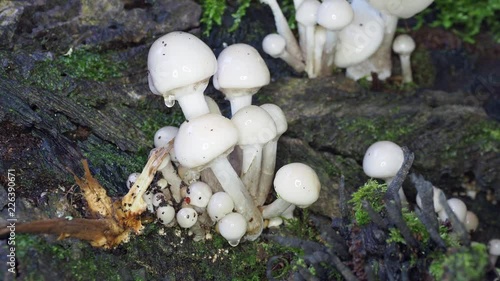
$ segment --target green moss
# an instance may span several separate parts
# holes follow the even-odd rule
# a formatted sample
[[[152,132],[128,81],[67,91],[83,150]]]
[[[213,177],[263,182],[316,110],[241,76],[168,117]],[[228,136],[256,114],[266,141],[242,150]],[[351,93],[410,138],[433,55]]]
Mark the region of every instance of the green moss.
[[[379,118],[358,117],[351,119],[341,119],[338,124],[339,130],[363,135],[363,140],[366,144],[370,144],[378,140],[387,140],[397,142],[408,135],[410,135],[414,129],[407,120],[410,117],[399,117],[383,116]]]
[[[430,87],[434,85],[436,76],[436,70],[433,63],[429,50],[425,48],[419,47],[412,53],[411,57],[411,61],[413,77],[415,84],[422,88]]]
[[[349,202],[352,206],[352,211],[353,209],[355,219],[358,225],[362,226],[368,224],[371,220],[368,214],[362,206],[362,202],[366,200],[372,207],[376,212],[381,212],[384,208],[383,198],[387,190],[387,185],[378,183],[376,180],[369,180],[361,187],[357,191],[352,194],[352,198]]]
[[[38,236],[20,234],[16,236],[16,251],[19,260],[24,268],[31,269],[27,272],[37,272],[37,268],[42,271],[50,271],[62,280],[96,280],[106,276],[106,280],[121,280],[117,272],[115,263],[111,262],[104,256],[99,253],[92,247],[82,242],[73,243],[64,241],[56,243],[51,243]],[[41,276],[50,276],[50,274],[34,274],[29,276],[23,275],[23,280],[44,280]],[[57,270],[56,274],[53,270]]]
[[[426,20],[426,16],[431,15],[433,20],[430,25],[434,27],[442,27],[452,31],[461,37],[465,41],[471,43],[475,43],[475,36],[483,30],[489,31],[493,36],[496,42],[500,42],[500,22],[497,20],[500,9],[500,2],[497,0],[482,0],[478,1],[470,0],[436,0],[434,4],[416,17],[420,20],[417,28],[423,25]]]
[[[73,52],[69,55],[59,57],[57,62],[61,64],[62,70],[70,76],[74,78],[86,79],[96,81],[104,81],[113,78],[122,77],[122,73],[126,68],[126,64],[122,62],[115,62],[111,53],[96,53],[88,50],[78,49]]]
[[[488,257],[486,245],[474,242],[468,247],[452,248],[445,254],[437,256],[431,264],[429,270],[430,274],[437,280],[473,281],[476,280],[484,280],[487,267],[488,267]]]

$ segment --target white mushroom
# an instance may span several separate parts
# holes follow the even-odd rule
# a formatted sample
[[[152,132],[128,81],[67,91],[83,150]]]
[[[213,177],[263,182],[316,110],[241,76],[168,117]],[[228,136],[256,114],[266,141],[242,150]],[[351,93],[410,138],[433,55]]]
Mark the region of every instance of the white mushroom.
[[[263,109],[271,116],[276,126],[276,137],[265,144],[263,148],[262,157],[261,172],[259,182],[257,195],[255,199],[257,206],[262,206],[264,203],[271,189],[275,171],[278,139],[287,130],[288,126],[285,114],[280,107],[274,104],[267,103],[260,106]]]
[[[131,174],[130,174],[127,180],[126,185],[128,189],[130,189],[136,181],[138,177],[141,174],[136,172]]]
[[[397,36],[394,40],[392,47],[394,52],[398,54],[400,58],[403,80],[404,83],[408,83],[413,82],[411,64],[410,60],[411,54],[415,48],[415,42],[410,36],[405,34],[402,34]]]
[[[261,0],[261,2],[267,4],[271,9],[274,16],[277,32],[285,39],[286,43],[286,47],[288,51],[292,56],[301,61],[302,59],[302,53],[300,48],[294,35],[289,26],[287,21],[282,12],[276,0]]]
[[[317,0],[304,0],[300,5],[296,11],[295,17],[299,25],[303,26],[306,34],[300,34],[299,36],[307,38],[305,40],[306,46],[300,46],[306,52],[305,59],[306,65],[305,70],[309,78],[313,78],[316,77],[314,71],[314,50],[315,34],[316,18],[319,5],[320,7],[320,2]]]
[[[479,222],[478,218],[476,214],[470,211],[467,211],[464,223],[466,230],[470,232],[473,232],[477,230],[479,223]]]
[[[249,45],[240,43],[231,45],[224,49],[217,58],[218,65],[218,69],[213,78],[214,87],[222,92],[230,102],[231,106],[231,111],[233,115],[244,106],[251,105],[252,97],[260,88],[270,83],[270,74],[266,64],[256,49]]]
[[[223,217],[218,223],[218,229],[221,235],[227,240],[230,245],[234,247],[238,245],[241,239],[245,234],[247,230],[247,223],[245,219],[241,214],[237,213],[230,213]]]
[[[447,200],[447,202],[449,206],[460,222],[464,223],[466,218],[467,210],[465,203],[461,200],[457,198],[451,198]],[[437,213],[439,214],[438,215],[439,219],[444,222],[448,219],[448,215],[444,209]]]
[[[156,215],[160,223],[164,225],[169,226],[172,221],[174,220],[175,216],[175,210],[172,206],[168,205],[164,205],[166,206],[161,206],[157,208],[156,213]]]
[[[180,128],[174,144],[175,153],[180,164],[188,168],[201,170],[205,168],[211,168],[224,190],[233,200],[235,204],[236,210],[246,218],[249,225],[248,230],[248,240],[256,239],[261,234],[263,226],[263,221],[262,216],[254,204],[252,199],[246,188],[236,173],[227,159],[227,155],[232,151],[238,140],[238,131],[232,122],[228,119],[220,115],[214,114],[207,114],[183,123]]]
[[[275,138],[277,134],[276,126],[272,118],[267,111],[260,107],[254,105],[250,105],[240,109],[232,118],[231,120],[235,125],[238,130],[238,144],[242,151],[241,179],[249,191],[251,196],[255,199],[257,195],[261,168],[263,149],[264,145]]]
[[[323,50],[324,60],[322,70],[325,71],[324,75],[329,75],[333,72],[334,65],[335,47],[337,42],[338,32],[352,22],[354,15],[351,5],[345,0],[324,0],[318,9],[317,18],[317,23],[326,29],[326,41]]]
[[[217,222],[226,215],[232,212],[234,208],[234,203],[230,196],[225,192],[218,192],[213,194],[209,201],[207,208],[207,212],[213,222]]]
[[[363,160],[363,169],[365,174],[370,177],[384,180],[389,185],[403,164],[404,158],[404,153],[400,146],[390,141],[379,141],[372,144],[365,153]],[[402,202],[407,202],[405,195],[401,187],[399,193]]]
[[[262,46],[264,52],[274,58],[280,58],[293,68],[295,71],[300,72],[304,71],[305,67],[304,63],[299,59],[291,55],[286,49],[286,41],[281,35],[277,34],[269,34],[263,39]]]
[[[354,12],[354,17],[351,23],[341,30],[338,34],[338,42],[336,46],[335,57],[335,65],[343,68],[357,64],[369,58],[379,47],[382,42],[384,35],[384,28],[382,19],[378,11],[373,8],[364,0],[353,0],[351,6]]]
[[[312,168],[302,163],[291,163],[282,167],[277,171],[274,182],[275,190],[279,197],[272,203],[261,208],[263,217],[267,219],[279,216],[293,204],[301,208],[305,208],[317,201],[321,187],[318,176]]]
[[[192,118],[210,112],[204,98],[203,92],[207,86],[210,78],[217,71],[217,62],[215,56],[210,48],[202,41],[193,35],[185,32],[176,31],[167,34],[157,39],[150,48],[148,56],[149,86],[153,93],[160,94],[164,97],[166,104],[172,106],[174,99],[178,101],[187,120]]]
[[[442,190],[438,188],[433,186],[433,202],[434,212],[438,213],[439,212],[443,209],[443,206],[440,204],[439,199],[440,194],[442,191]],[[420,208],[422,209],[421,197],[418,193],[416,197],[416,202],[419,207]]]
[[[200,208],[205,208],[208,204],[209,201],[212,195],[212,191],[210,187],[206,183],[199,181],[198,182],[192,183],[187,189],[187,197],[185,198],[189,198],[188,202],[187,203]]]
[[[197,217],[198,217],[197,213],[194,209],[189,207],[186,207],[179,210],[176,215],[176,219],[180,227],[185,228],[189,228],[193,226],[197,221]]]

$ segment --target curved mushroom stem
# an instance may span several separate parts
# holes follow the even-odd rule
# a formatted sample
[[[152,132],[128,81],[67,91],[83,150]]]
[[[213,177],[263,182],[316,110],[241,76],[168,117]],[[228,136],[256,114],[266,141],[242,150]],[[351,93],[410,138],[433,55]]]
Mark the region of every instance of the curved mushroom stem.
[[[262,206],[264,203],[271,189],[275,171],[276,160],[277,144],[277,138],[271,141],[264,145],[262,152],[262,157],[261,172],[258,187],[258,191],[255,200],[257,206]]]
[[[236,211],[245,217],[248,225],[246,238],[251,241],[257,239],[261,234],[263,227],[263,220],[262,215],[258,209],[254,204],[251,196],[245,186],[236,173],[229,162],[226,157],[220,157],[211,162],[210,167],[220,183],[225,192],[231,197],[234,202]]]
[[[299,59],[293,56],[286,50],[278,57],[284,61],[295,70],[295,71],[300,73],[300,72],[304,71],[305,67],[305,64]]]
[[[268,219],[279,216],[289,208],[292,204],[278,197],[275,201],[268,205],[261,207],[261,209],[262,215],[264,219]]]
[[[248,145],[242,147],[242,160],[241,179],[243,183],[246,187],[257,206],[257,202],[256,200],[258,192],[260,175],[261,175],[261,168],[263,153],[263,147],[260,145]]]

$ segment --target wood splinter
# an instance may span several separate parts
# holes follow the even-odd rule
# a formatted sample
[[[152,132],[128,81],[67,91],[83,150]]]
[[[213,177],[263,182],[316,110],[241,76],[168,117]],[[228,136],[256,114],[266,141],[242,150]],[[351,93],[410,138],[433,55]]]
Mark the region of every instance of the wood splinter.
[[[122,243],[128,241],[131,232],[139,234],[143,228],[140,216],[146,209],[146,204],[142,197],[151,183],[158,168],[166,157],[173,146],[173,141],[171,141],[168,146],[155,149],[137,180],[126,195],[122,198],[113,202],[111,198],[107,195],[106,191],[91,174],[86,159],[82,160],[82,164],[85,172],[84,177],[80,178],[72,172],[76,182],[82,190],[84,197],[87,202],[89,209],[91,218],[60,218],[17,224],[16,229],[16,233],[49,234],[59,235],[58,239],[73,238],[89,241],[93,247],[113,248]],[[9,234],[11,230],[5,227],[0,230],[0,238],[6,238]]]

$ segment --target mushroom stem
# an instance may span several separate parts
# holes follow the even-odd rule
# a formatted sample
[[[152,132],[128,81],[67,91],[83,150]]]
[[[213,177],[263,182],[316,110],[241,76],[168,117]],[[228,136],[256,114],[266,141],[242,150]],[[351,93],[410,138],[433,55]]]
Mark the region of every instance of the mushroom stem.
[[[337,36],[338,31],[334,31],[326,30],[326,41],[323,50],[323,55],[325,59],[323,65],[324,63],[324,67],[325,75],[331,75],[335,66],[334,67],[335,50],[338,34]]]
[[[306,65],[305,70],[308,75],[309,78],[315,78],[316,76],[314,70],[314,53],[315,47],[314,49],[315,41],[315,27],[314,25],[312,26],[306,26],[305,28],[306,40]]]
[[[326,42],[326,29],[320,26],[319,26],[315,28],[315,37],[314,60],[313,69],[315,78],[316,77],[321,76],[324,70],[323,48],[324,49]]]
[[[404,83],[408,83],[413,82],[412,76],[412,72],[410,59],[410,55],[408,54],[403,54],[405,55],[400,55],[401,66],[402,70],[403,81]]]
[[[180,188],[182,181],[180,177],[178,176],[177,172],[173,166],[172,162],[170,161],[170,157],[168,157],[163,161],[167,162],[165,166],[160,169],[160,173],[161,172],[163,177],[170,185],[170,189],[172,196],[177,203],[180,203],[182,199],[181,196],[180,192]]]
[[[273,13],[278,34],[279,34],[285,38],[286,42],[287,49],[290,53],[293,56],[300,60],[302,59],[302,55],[301,50],[292,31],[291,30],[286,19],[281,10],[276,0],[261,0],[261,2],[267,4],[271,9]]]
[[[279,216],[292,205],[292,204],[278,197],[275,201],[268,205],[262,207],[261,209],[262,215],[264,219],[268,219]]]
[[[206,114],[210,112],[208,105],[204,97],[203,91],[205,90],[208,84],[208,79],[195,85],[180,88],[172,91],[170,94],[174,93],[176,99],[179,103],[184,115],[187,120]],[[167,100],[168,99],[168,95],[163,97]]]
[[[242,164],[241,179],[243,183],[246,187],[257,206],[258,206],[256,199],[257,197],[259,185],[259,181],[261,173],[261,166],[263,154],[263,149],[261,145],[247,145],[242,148],[243,155],[242,160]]]
[[[271,141],[264,145],[262,155],[261,172],[258,187],[258,192],[255,198],[256,205],[261,206],[263,205],[271,189],[275,171],[276,161],[277,143],[277,139]]]
[[[252,104],[252,95],[239,95],[241,96],[237,96],[230,98],[229,99],[230,104],[231,108],[231,114],[233,115],[239,110],[244,107]]]
[[[230,196],[234,203],[236,211],[245,217],[248,223],[247,234],[247,239],[253,241],[259,237],[263,228],[263,219],[261,213],[253,203],[253,201],[248,191],[230,164],[226,157],[219,157],[211,162],[210,167],[220,183],[225,192]]]

